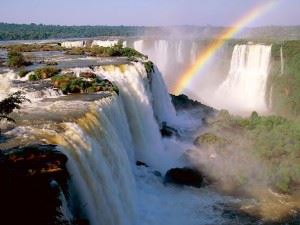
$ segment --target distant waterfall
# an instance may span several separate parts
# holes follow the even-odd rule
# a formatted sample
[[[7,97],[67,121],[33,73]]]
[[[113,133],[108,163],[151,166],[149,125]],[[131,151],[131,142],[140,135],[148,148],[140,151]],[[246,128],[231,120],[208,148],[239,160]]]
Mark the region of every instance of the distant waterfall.
[[[237,45],[234,47],[229,74],[225,80],[216,91],[215,94],[219,101],[219,108],[226,108],[241,112],[256,111],[262,112],[267,110],[267,107],[265,99],[267,81],[269,73],[269,67],[271,55],[271,46],[258,44],[256,45]]]
[[[281,45],[280,51],[281,65],[281,75],[285,74],[284,73],[284,62],[283,49]]]

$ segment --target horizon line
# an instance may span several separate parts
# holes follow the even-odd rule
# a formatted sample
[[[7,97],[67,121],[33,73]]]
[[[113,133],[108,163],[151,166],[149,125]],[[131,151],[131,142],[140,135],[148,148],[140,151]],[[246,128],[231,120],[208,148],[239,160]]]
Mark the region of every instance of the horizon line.
[[[86,26],[95,27],[99,26],[110,27],[129,27],[148,28],[168,28],[185,27],[204,28],[210,27],[213,28],[226,28],[233,27],[235,26],[225,25],[208,25],[210,24],[204,25],[193,25],[189,24],[181,25],[127,25],[123,24],[117,25],[101,24],[95,25],[96,24],[91,25],[87,24],[83,25],[75,25],[57,24],[53,24],[37,23],[33,22],[29,23],[25,23],[5,22],[0,21],[0,24],[13,25],[34,25],[41,26],[39,25],[48,26],[55,26],[78,27],[82,27]],[[246,29],[262,28],[269,27],[300,27],[300,23],[297,25],[273,25],[275,24],[256,26],[250,26],[244,28]]]

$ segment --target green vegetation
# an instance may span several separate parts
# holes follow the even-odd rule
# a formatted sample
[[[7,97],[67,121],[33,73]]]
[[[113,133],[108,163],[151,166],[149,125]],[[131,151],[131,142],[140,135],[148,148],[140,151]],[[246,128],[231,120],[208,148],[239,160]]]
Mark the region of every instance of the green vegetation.
[[[84,48],[76,47],[69,49],[65,52],[65,54],[70,55],[85,55],[85,51]]]
[[[28,62],[27,62],[22,54],[22,53],[14,51],[9,51],[8,54],[7,63],[9,67],[16,68],[28,65],[30,63]]]
[[[6,98],[4,100],[0,101],[0,121],[4,119],[11,122],[16,122],[8,115],[11,113],[16,109],[20,109],[22,103],[29,100],[22,95],[22,92],[18,91],[10,95]]]
[[[208,146],[213,145],[213,146],[217,145],[221,146],[220,147],[230,143],[229,141],[212,133],[205,133],[196,138],[196,140],[194,142],[195,145],[202,146],[200,145]]]
[[[197,143],[209,145],[213,147],[216,143],[223,143],[216,148],[217,151],[226,152],[226,148],[230,150],[228,154],[242,154],[243,152],[257,159],[257,161],[267,168],[266,175],[268,178],[267,182],[271,186],[282,192],[292,192],[298,188],[300,184],[300,123],[296,121],[292,121],[279,116],[260,116],[255,112],[248,118],[244,118],[232,116],[226,111],[221,111],[217,116],[209,121],[207,132],[196,139]],[[247,177],[246,173],[234,179],[238,180],[242,177]]]
[[[144,55],[135,50],[131,48],[123,48],[123,46],[119,44],[110,47],[94,46],[90,48],[78,48],[80,47],[73,48],[67,51],[66,50],[66,54],[73,55],[86,55],[98,57],[128,57],[129,59],[133,59],[136,57],[145,57]]]
[[[52,77],[60,72],[60,70],[54,67],[48,66],[47,67],[43,67],[38,69],[34,72],[37,78],[40,79],[47,79]]]
[[[30,74],[28,79],[30,80],[28,81],[35,81],[39,80],[39,79],[36,74]]]
[[[151,77],[152,72],[154,72],[154,63],[151,61],[146,61],[148,62],[144,62],[145,69],[147,73],[148,77]]]
[[[274,44],[272,48],[272,57],[271,76],[269,82],[269,93],[272,89],[272,107],[274,111],[278,114],[287,117],[294,118],[300,116],[300,51],[300,41],[288,41],[281,44]],[[281,74],[281,66],[280,49],[282,48],[284,59],[284,67],[283,74]]]
[[[29,71],[22,69],[20,70],[19,70],[18,74],[20,78],[22,78],[26,76],[29,72]]]
[[[105,80],[100,79],[96,77],[88,80],[81,77],[76,77],[73,73],[69,73],[67,74],[62,74],[52,77],[52,82],[54,86],[55,87],[60,89],[64,94],[75,93],[92,93],[102,91],[106,91],[115,92],[119,95],[119,91],[117,87],[109,81],[105,79]]]
[[[131,36],[142,35],[145,29],[144,27],[122,26],[59,26],[55,25],[29,24],[14,24],[0,23],[0,40],[25,40],[50,39],[73,38],[93,37],[102,36]]]
[[[148,33],[154,36],[163,36],[170,37],[173,33],[173,29],[165,29],[165,27],[148,27],[126,26],[59,26],[55,25],[31,24],[16,24],[0,23],[0,40],[25,40],[48,39],[75,38],[93,37],[102,36],[141,36]],[[300,39],[300,26],[289,26],[285,27],[273,26],[261,27],[249,29],[248,28],[247,33],[243,36],[247,39],[257,38],[267,40],[277,40]],[[203,32],[205,32],[207,38],[215,36],[215,34],[223,31],[224,27],[217,27],[205,26],[201,27],[197,26],[180,26],[179,28],[182,33],[194,34],[195,37],[203,37]]]
[[[50,44],[46,43],[48,44],[19,44],[4,46],[8,51],[23,52],[28,52],[45,51],[60,51],[65,50],[64,48],[57,44]]]

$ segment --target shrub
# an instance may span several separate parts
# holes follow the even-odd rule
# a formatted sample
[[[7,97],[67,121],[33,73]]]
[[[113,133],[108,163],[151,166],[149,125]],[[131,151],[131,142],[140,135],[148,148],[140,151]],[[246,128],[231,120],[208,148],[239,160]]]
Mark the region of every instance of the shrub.
[[[80,77],[80,78],[76,77],[73,73],[67,73],[69,74],[57,75],[51,78],[52,84],[53,82],[54,87],[59,88],[64,94],[73,93],[92,93],[102,91],[108,91],[119,93],[117,86],[113,85],[110,81],[97,78],[92,78],[88,80],[85,79]]]
[[[57,44],[49,44],[45,43],[47,44],[19,44],[6,46],[9,51],[26,52],[44,51],[61,51],[65,49]]]
[[[49,66],[41,68],[40,68],[36,70],[35,69],[35,73],[39,80],[40,79],[47,79],[52,77],[60,72],[60,70],[55,68],[56,67],[49,67],[51,66],[47,67]]]
[[[148,75],[148,78],[152,73],[153,71],[154,73],[154,65],[152,61],[146,61],[148,62],[144,62],[145,69]]]
[[[35,81],[39,80],[39,79],[36,74],[30,74],[28,79],[30,80],[28,81]]]
[[[75,47],[77,48],[73,48],[66,51],[65,54],[70,55],[84,55],[85,53],[84,49],[79,47]]]
[[[7,63],[9,67],[11,67],[15,68],[27,65],[27,63],[23,55],[19,52],[13,51],[9,51],[8,54],[8,59]]]
[[[26,70],[24,70],[23,69],[18,72],[19,77],[23,78],[24,77],[30,72]]]

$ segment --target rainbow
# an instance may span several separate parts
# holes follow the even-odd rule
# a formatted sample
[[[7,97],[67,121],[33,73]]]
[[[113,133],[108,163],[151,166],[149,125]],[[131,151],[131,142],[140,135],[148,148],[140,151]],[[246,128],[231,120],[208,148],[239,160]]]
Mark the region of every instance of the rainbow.
[[[189,84],[194,77],[197,76],[209,61],[215,54],[224,44],[227,40],[232,38],[246,26],[260,16],[272,9],[279,0],[267,0],[269,1],[264,1],[264,3],[256,6],[250,10],[236,22],[226,30],[221,32],[216,39],[209,44],[197,57],[196,62],[183,73],[175,84],[171,91],[173,94],[177,95],[181,93]]]

